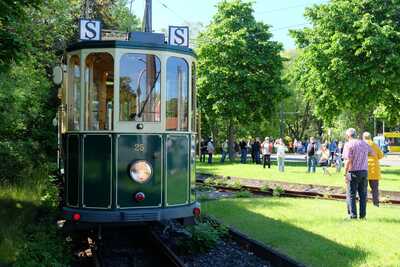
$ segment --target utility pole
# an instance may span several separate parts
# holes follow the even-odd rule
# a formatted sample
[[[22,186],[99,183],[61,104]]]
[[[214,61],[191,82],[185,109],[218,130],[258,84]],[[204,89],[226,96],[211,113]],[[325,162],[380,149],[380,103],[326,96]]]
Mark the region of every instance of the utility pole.
[[[143,23],[142,27],[144,32],[152,32],[152,0],[146,0],[145,3],[145,7]]]

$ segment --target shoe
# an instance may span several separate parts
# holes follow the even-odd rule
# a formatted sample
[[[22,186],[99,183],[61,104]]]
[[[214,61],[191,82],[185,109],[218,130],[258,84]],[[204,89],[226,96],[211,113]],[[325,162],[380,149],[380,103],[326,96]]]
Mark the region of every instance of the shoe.
[[[366,217],[361,217],[358,219],[362,220],[366,220]]]

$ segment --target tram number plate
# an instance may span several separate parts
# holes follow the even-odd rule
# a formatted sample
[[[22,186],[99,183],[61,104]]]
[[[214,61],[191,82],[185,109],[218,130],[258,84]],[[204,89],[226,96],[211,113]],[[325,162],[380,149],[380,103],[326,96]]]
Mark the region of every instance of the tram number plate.
[[[139,152],[144,152],[145,148],[144,144],[134,144],[134,151]]]

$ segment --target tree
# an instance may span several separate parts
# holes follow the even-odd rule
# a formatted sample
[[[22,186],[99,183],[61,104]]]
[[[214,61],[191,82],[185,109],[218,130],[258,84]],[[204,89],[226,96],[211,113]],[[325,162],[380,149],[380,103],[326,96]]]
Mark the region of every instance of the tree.
[[[328,3],[314,6],[306,9],[305,15],[314,27],[301,30],[290,31],[298,45],[304,52],[297,58],[294,69],[292,79],[304,93],[306,98],[315,104],[315,114],[329,124],[344,111],[354,113],[360,130],[366,127],[365,113],[372,114],[375,109],[381,105],[387,109],[390,116],[399,117],[400,113],[400,43],[399,0],[365,0],[361,1],[343,0],[333,0]]]
[[[17,60],[19,52],[23,51],[24,48],[26,48],[26,42],[22,39],[20,35],[21,31],[18,30],[18,25],[24,22],[28,19],[27,8],[33,9],[38,7],[42,0],[21,0],[19,1],[0,1],[0,41],[0,72],[5,72],[8,68],[9,64],[16,60]]]
[[[277,103],[286,94],[283,90],[281,77],[282,67],[282,59],[280,55],[282,48],[281,44],[270,40],[272,35],[269,31],[269,26],[254,19],[252,4],[238,0],[233,1],[223,1],[217,5],[217,11],[210,25],[198,36],[198,92],[202,117],[217,118],[223,121],[227,128],[230,148],[230,157],[233,158],[233,144],[238,127],[244,128],[252,123],[258,123],[271,116]]]

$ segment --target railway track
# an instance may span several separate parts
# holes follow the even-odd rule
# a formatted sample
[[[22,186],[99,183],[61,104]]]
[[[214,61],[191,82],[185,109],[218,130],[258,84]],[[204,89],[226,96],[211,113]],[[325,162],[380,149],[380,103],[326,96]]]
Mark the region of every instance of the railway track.
[[[335,200],[345,200],[346,196],[343,194],[338,194],[323,192],[313,192],[300,190],[286,189],[282,189],[282,192],[279,192],[280,196],[292,197],[309,198],[321,198]],[[217,189],[228,191],[234,191],[247,190],[257,195],[265,195],[269,196],[273,195],[274,191],[273,189],[263,190],[259,187],[255,186],[243,185],[242,184],[240,189],[227,186],[223,185],[217,185],[215,184],[211,186]],[[388,199],[384,201],[385,203],[394,204],[400,205],[400,200],[396,199]],[[202,184],[204,183],[204,179],[199,179],[199,177],[196,181],[197,183]]]
[[[151,227],[145,226],[131,228],[112,228],[103,230],[101,236],[89,231],[84,233],[80,233],[80,237],[74,242],[78,242],[81,250],[79,253],[80,259],[75,262],[72,266],[114,267],[114,266],[125,267],[152,267],[156,266],[175,267],[185,267],[184,263],[165,243]]]

